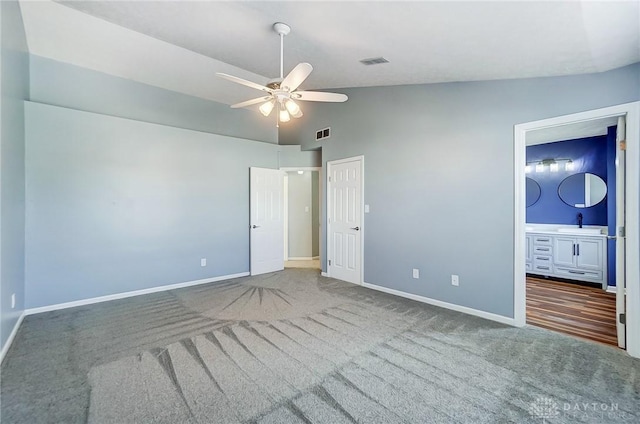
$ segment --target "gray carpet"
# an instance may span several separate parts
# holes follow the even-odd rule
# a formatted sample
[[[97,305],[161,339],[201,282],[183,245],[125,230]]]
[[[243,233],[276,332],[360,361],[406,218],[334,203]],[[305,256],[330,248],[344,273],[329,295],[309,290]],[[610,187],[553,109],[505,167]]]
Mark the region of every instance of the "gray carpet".
[[[318,270],[290,269],[280,272],[30,316],[26,318],[2,366],[1,423],[325,423],[586,422],[640,422],[640,362],[614,348],[531,327],[520,329],[395,297],[319,276]]]

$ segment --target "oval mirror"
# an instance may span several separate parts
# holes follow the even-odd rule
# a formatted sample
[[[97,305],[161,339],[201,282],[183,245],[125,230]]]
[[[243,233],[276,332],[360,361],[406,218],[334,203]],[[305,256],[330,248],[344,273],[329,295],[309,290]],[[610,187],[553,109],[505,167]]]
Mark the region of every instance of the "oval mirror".
[[[526,179],[526,207],[529,207],[536,203],[539,199],[541,194],[541,189],[538,183],[534,180],[528,177]]]
[[[607,193],[606,183],[599,176],[589,173],[578,173],[565,178],[560,184],[558,190],[558,194],[562,201],[568,205],[578,208],[586,208],[594,206],[601,202],[605,197]]]

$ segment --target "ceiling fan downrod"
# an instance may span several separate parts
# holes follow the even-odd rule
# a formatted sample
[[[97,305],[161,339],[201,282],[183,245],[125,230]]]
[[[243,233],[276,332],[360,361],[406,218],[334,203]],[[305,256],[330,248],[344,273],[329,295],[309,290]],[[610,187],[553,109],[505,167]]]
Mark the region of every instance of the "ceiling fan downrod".
[[[291,29],[287,24],[281,22],[277,22],[272,25],[274,30],[280,37],[280,79],[284,79],[284,57],[283,59],[284,53],[284,37],[290,33]]]

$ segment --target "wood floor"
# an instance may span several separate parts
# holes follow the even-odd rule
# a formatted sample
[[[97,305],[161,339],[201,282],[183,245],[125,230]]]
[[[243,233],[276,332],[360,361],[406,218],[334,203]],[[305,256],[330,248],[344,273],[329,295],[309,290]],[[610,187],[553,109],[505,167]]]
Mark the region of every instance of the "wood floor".
[[[615,294],[608,293],[601,289],[583,286],[575,284],[527,276],[527,323],[533,325],[575,336],[611,345],[617,346],[616,323],[616,307]]]

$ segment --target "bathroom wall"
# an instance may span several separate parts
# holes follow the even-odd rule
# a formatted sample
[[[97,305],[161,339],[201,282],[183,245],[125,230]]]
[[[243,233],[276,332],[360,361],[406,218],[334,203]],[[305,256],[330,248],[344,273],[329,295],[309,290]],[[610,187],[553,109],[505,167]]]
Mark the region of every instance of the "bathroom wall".
[[[608,222],[607,213],[607,199],[592,207],[586,208],[577,208],[568,205],[562,201],[558,194],[558,188],[564,179],[572,175],[584,172],[588,172],[597,175],[607,182],[608,178],[607,165],[607,136],[603,135],[531,146],[527,146],[526,159],[528,163],[550,158],[564,158],[571,159],[574,164],[574,171],[565,171],[562,165],[557,172],[550,172],[547,166],[544,172],[538,173],[533,170],[527,176],[539,184],[541,191],[539,200],[534,204],[526,209],[526,223],[578,225],[577,214],[582,212],[584,225],[601,225],[606,226]]]

